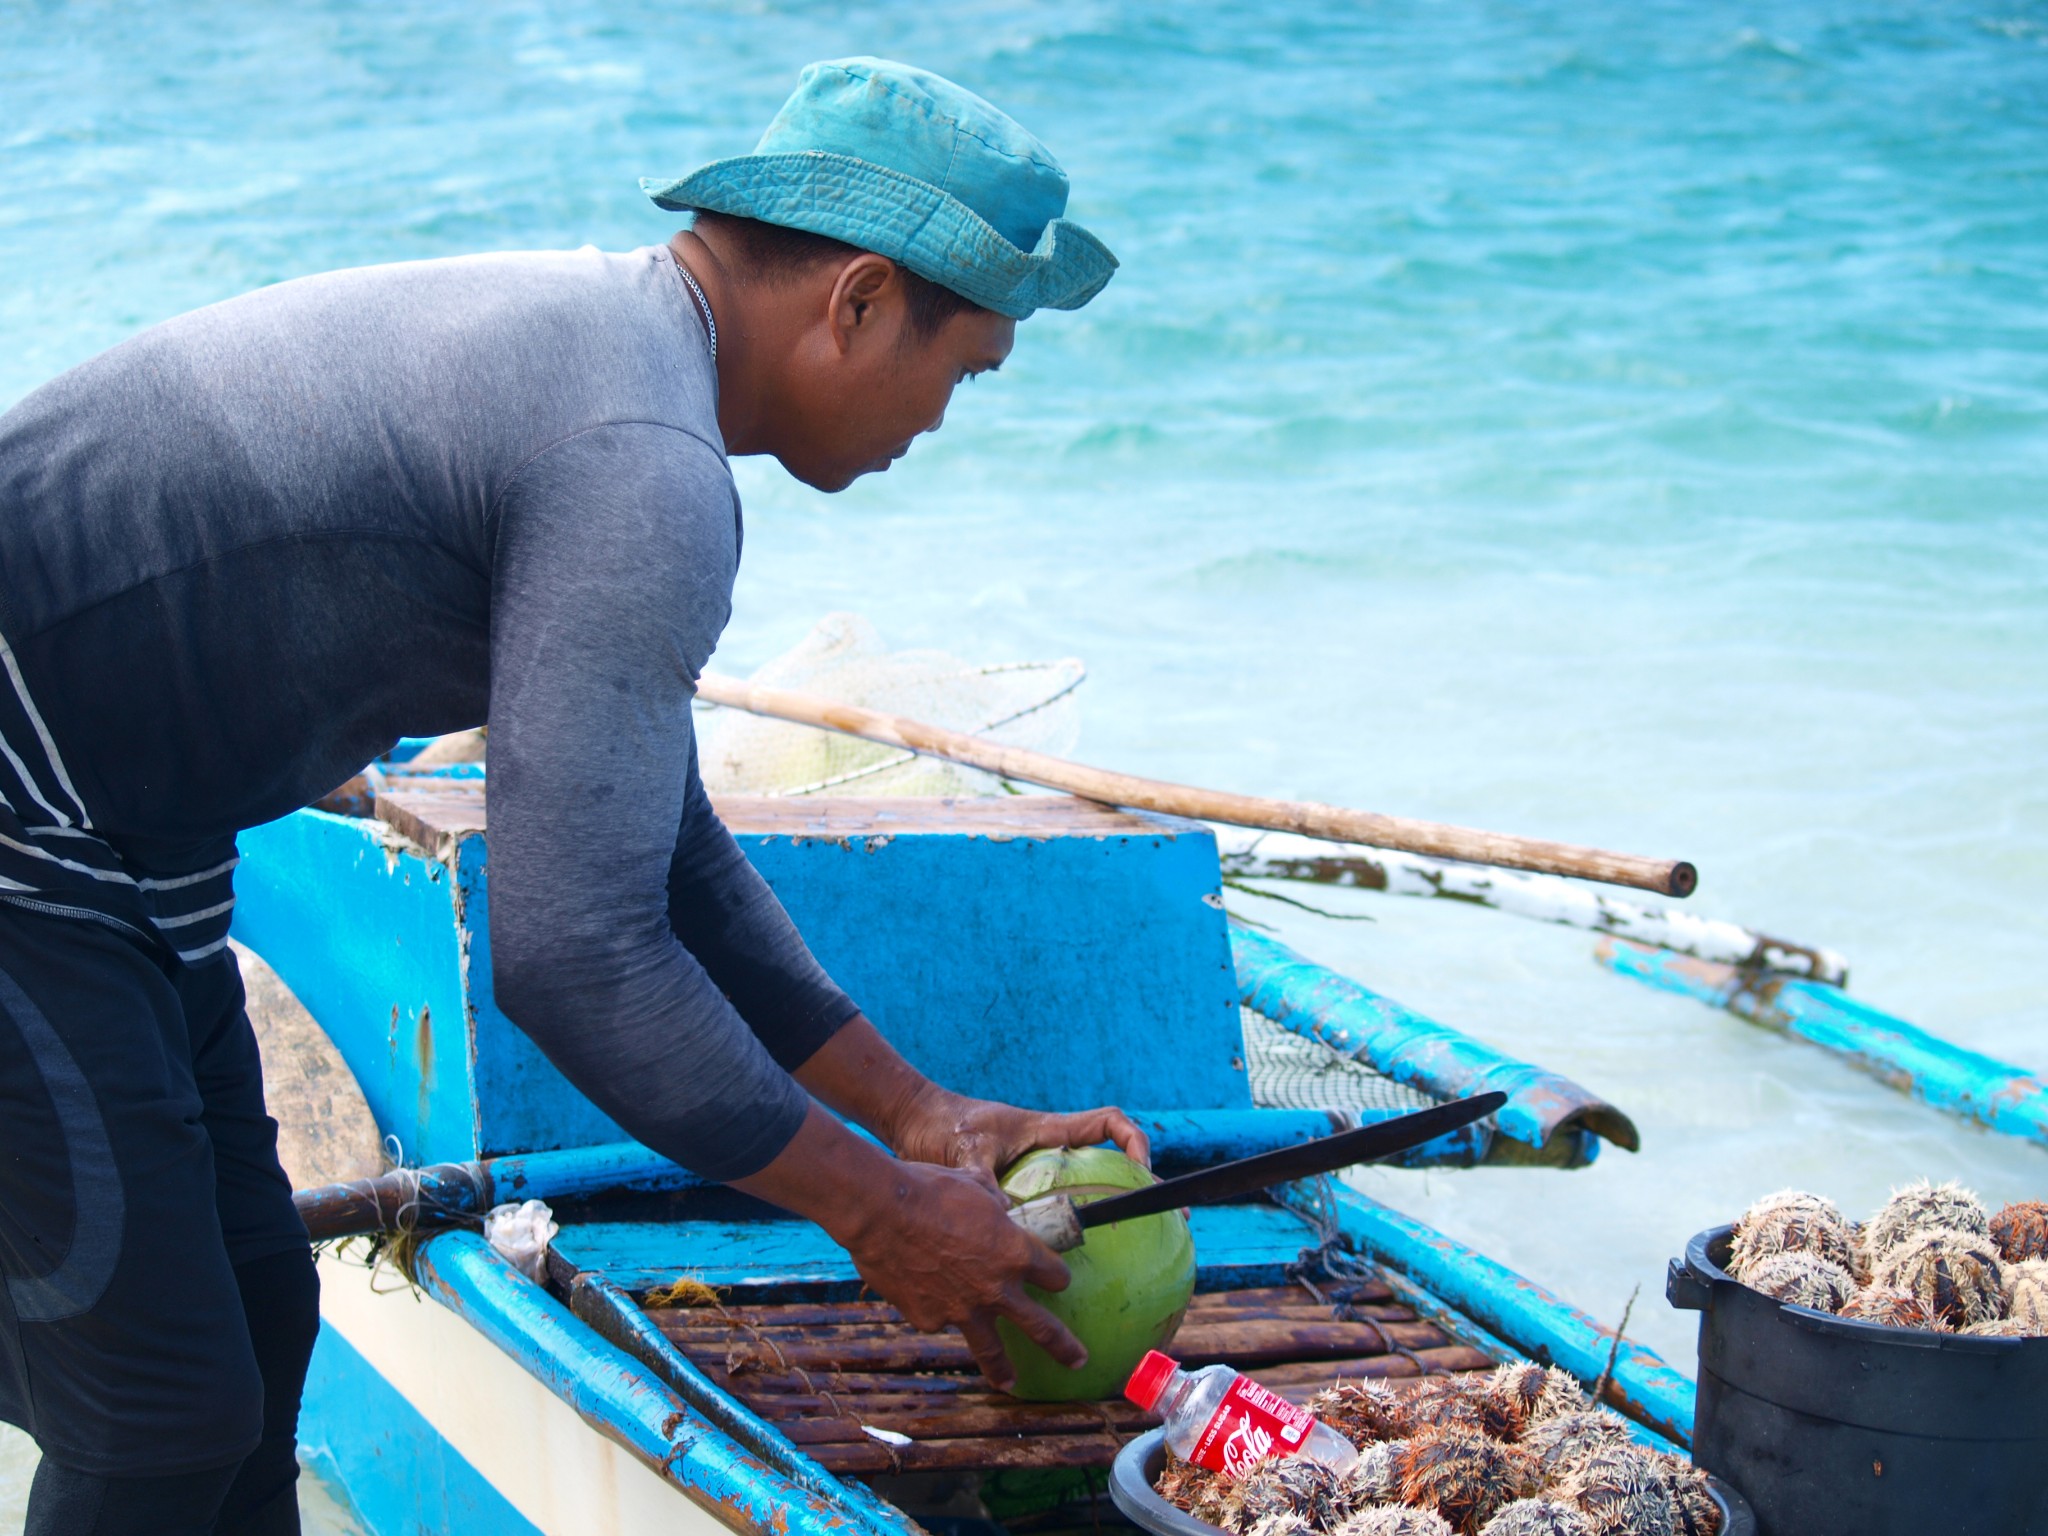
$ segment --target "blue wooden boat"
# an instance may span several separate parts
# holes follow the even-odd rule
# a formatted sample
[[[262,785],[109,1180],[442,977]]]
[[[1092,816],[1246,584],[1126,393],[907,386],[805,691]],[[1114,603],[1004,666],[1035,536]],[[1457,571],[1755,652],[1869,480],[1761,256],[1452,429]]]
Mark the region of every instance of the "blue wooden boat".
[[[1125,1404],[1024,1404],[987,1392],[955,1341],[912,1333],[861,1289],[848,1257],[816,1228],[693,1176],[637,1145],[563,1080],[492,1002],[486,779],[468,765],[431,774],[383,774],[340,813],[308,809],[244,836],[235,934],[272,964],[332,1039],[412,1174],[312,1199],[399,1199],[406,1279],[341,1250],[322,1253],[323,1321],[301,1428],[307,1456],[374,1533],[633,1533],[719,1527],[752,1532],[1050,1531],[1117,1520],[1104,1496],[1110,1459],[1143,1423]],[[1485,1087],[1510,1095],[1496,1120],[1417,1150],[1410,1161],[1454,1168],[1484,1161],[1575,1166],[1636,1135],[1625,1114],[1577,1085],[1418,1015],[1226,918],[1214,832],[1203,825],[1055,797],[966,800],[730,800],[719,810],[835,976],[912,1061],[949,1086],[1045,1107],[1120,1102],[1148,1127],[1162,1172],[1183,1171]],[[1652,1444],[1688,1442],[1692,1383],[1544,1289],[1404,1215],[1326,1180],[1194,1214],[1199,1291],[1177,1347],[1190,1359],[1229,1361],[1296,1395],[1341,1375],[1402,1379],[1534,1357],[1596,1383]],[[1312,1041],[1368,1088],[1339,1108],[1254,1102],[1246,1056],[1259,1031]],[[544,1198],[561,1224],[539,1284],[512,1267],[476,1230],[485,1209]]]

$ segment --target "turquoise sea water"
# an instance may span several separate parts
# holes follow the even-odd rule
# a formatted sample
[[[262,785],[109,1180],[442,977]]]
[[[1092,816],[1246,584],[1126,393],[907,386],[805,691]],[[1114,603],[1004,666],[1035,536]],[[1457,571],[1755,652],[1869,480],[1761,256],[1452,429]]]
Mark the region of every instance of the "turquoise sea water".
[[[2048,9],[2036,0],[1742,4],[1007,5],[424,4],[0,7],[0,404],[148,322],[255,285],[328,267],[502,247],[647,244],[670,232],[634,181],[747,149],[808,58],[880,51],[956,75],[1032,125],[1074,174],[1074,208],[1126,263],[1093,307],[1029,321],[1003,374],[961,392],[944,430],[886,476],[825,499],[760,463],[740,466],[751,532],[724,668],[751,668],[835,607],[864,611],[894,645],[940,645],[980,659],[1077,654],[1090,663],[1083,756],[1141,772],[1695,858],[1705,874],[1696,908],[1849,953],[1857,993],[1976,1048],[2048,1069]],[[1372,1175],[1368,1184],[1611,1319],[1640,1281],[1633,1331],[1691,1368],[1690,1328],[1661,1302],[1660,1266],[1690,1233],[1787,1181],[1829,1191],[1858,1213],[1906,1177],[1961,1175],[1995,1198],[2048,1192],[2048,1153],[1947,1122],[1818,1053],[1596,971],[1585,936],[1461,910],[1333,897],[1371,925],[1247,907],[1300,948],[1430,1013],[1581,1078],[1636,1114],[1646,1147],[1580,1174]]]

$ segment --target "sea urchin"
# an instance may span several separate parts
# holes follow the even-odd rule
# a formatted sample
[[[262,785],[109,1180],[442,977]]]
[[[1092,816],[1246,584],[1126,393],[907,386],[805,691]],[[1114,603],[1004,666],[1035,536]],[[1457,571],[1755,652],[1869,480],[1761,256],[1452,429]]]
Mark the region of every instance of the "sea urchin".
[[[1752,1207],[1735,1227],[1728,1271],[1740,1280],[1760,1261],[1780,1253],[1801,1252],[1816,1254],[1852,1271],[1856,1263],[1849,1228],[1836,1207],[1819,1197],[1788,1192]]]
[[[1421,1430],[1409,1439],[1398,1461],[1401,1497],[1407,1504],[1437,1510],[1456,1530],[1469,1533],[1504,1505],[1535,1490],[1540,1474],[1535,1458],[1523,1450],[1469,1430],[1449,1427]]]
[[[1840,1315],[1846,1318],[1894,1327],[1946,1332],[1947,1325],[1911,1291],[1900,1287],[1872,1285],[1858,1290],[1841,1308]]]
[[[1417,1430],[1427,1427],[1466,1429],[1479,1434],[1487,1431],[1489,1415],[1484,1398],[1484,1385],[1459,1376],[1429,1376],[1405,1396],[1408,1429]]]
[[[1990,1218],[1975,1195],[1954,1181],[1937,1186],[1923,1179],[1898,1189],[1863,1229],[1864,1250],[1873,1271],[1881,1265],[1893,1248],[1918,1233],[1936,1229],[1962,1232],[1981,1237],[1988,1236]]]
[[[2048,1259],[2036,1258],[2021,1261],[2007,1267],[2005,1274],[2007,1289],[2005,1313],[2008,1319],[2022,1325],[2028,1334],[2034,1336],[2048,1335]]]
[[[1721,1523],[1719,1508],[1709,1490],[1707,1474],[1684,1457],[1669,1453],[1655,1453],[1649,1459],[1661,1478],[1671,1501],[1675,1536],[1716,1536]]]
[[[1781,1252],[1759,1260],[1740,1277],[1750,1289],[1783,1302],[1832,1313],[1838,1311],[1856,1291],[1856,1280],[1845,1266],[1808,1252]]]
[[[1404,1440],[1372,1441],[1361,1447],[1358,1460],[1345,1476],[1354,1507],[1361,1508],[1397,1500],[1399,1496],[1399,1459],[1407,1447]]]
[[[1628,1446],[1603,1447],[1576,1464],[1558,1486],[1557,1492],[1576,1506],[1585,1517],[1593,1536],[1674,1536],[1675,1522],[1672,1499],[1659,1472],[1646,1455]]]
[[[1988,1226],[1989,1234],[2006,1262],[2017,1263],[2032,1259],[2048,1259],[2048,1201],[2023,1201],[2008,1204],[1991,1218]]]
[[[1532,1425],[1521,1444],[1537,1459],[1541,1472],[1548,1476],[1559,1476],[1579,1460],[1602,1448],[1629,1445],[1631,1437],[1625,1425],[1614,1415],[1596,1410],[1586,1410],[1562,1414]]]
[[[1398,1505],[1386,1505],[1360,1512],[1332,1530],[1331,1536],[1456,1536],[1451,1526],[1437,1512]]]
[[[1935,1228],[1916,1232],[1886,1252],[1873,1275],[1876,1284],[1906,1289],[1953,1328],[2001,1317],[2005,1312],[2004,1278],[1997,1250],[1986,1236],[1948,1229]]]
[[[1589,1401],[1576,1379],[1563,1370],[1525,1361],[1501,1365],[1487,1380],[1483,1395],[1511,1422],[1511,1438],[1519,1438],[1529,1426],[1565,1413],[1583,1410]]]
[[[1303,1406],[1319,1420],[1361,1447],[1369,1442],[1399,1438],[1408,1428],[1408,1410],[1402,1396],[1380,1381],[1363,1380],[1355,1382],[1340,1382],[1313,1395]]]
[[[1232,1488],[1240,1511],[1233,1524],[1244,1531],[1274,1515],[1289,1514],[1301,1516],[1318,1530],[1336,1523],[1351,1512],[1356,1503],[1343,1474],[1308,1456],[1289,1456],[1261,1461],[1236,1481]]]
[[[1516,1501],[1505,1506],[1479,1530],[1479,1536],[1592,1536],[1592,1530],[1584,1515],[1570,1505],[1543,1498],[1529,1498]]]

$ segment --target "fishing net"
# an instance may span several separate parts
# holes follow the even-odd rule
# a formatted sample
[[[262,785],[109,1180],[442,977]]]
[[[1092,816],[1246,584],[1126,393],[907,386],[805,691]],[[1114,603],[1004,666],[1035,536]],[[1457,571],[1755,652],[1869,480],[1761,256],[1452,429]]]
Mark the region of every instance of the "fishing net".
[[[1074,694],[1087,673],[1078,659],[978,665],[938,650],[889,651],[869,621],[853,613],[833,613],[820,620],[796,647],[757,670],[749,681],[819,696],[1054,755],[1070,754],[1079,737],[1079,713]],[[1006,785],[993,775],[844,735],[699,703],[700,770],[711,794],[890,796],[969,796],[1002,793]]]
[[[1240,1011],[1250,1092],[1256,1106],[1269,1108],[1407,1112],[1432,1106],[1440,1100],[1377,1072],[1367,1064],[1312,1039],[1297,1035],[1261,1012],[1245,1005]]]

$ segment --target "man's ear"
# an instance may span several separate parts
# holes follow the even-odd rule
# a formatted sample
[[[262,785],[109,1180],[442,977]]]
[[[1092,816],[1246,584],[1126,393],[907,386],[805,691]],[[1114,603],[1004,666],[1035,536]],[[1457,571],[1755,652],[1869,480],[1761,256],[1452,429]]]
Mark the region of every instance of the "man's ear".
[[[895,262],[874,253],[861,253],[841,267],[830,295],[829,321],[836,350],[845,355],[859,338],[873,337],[879,329],[877,304],[891,293],[900,300],[901,287]]]

